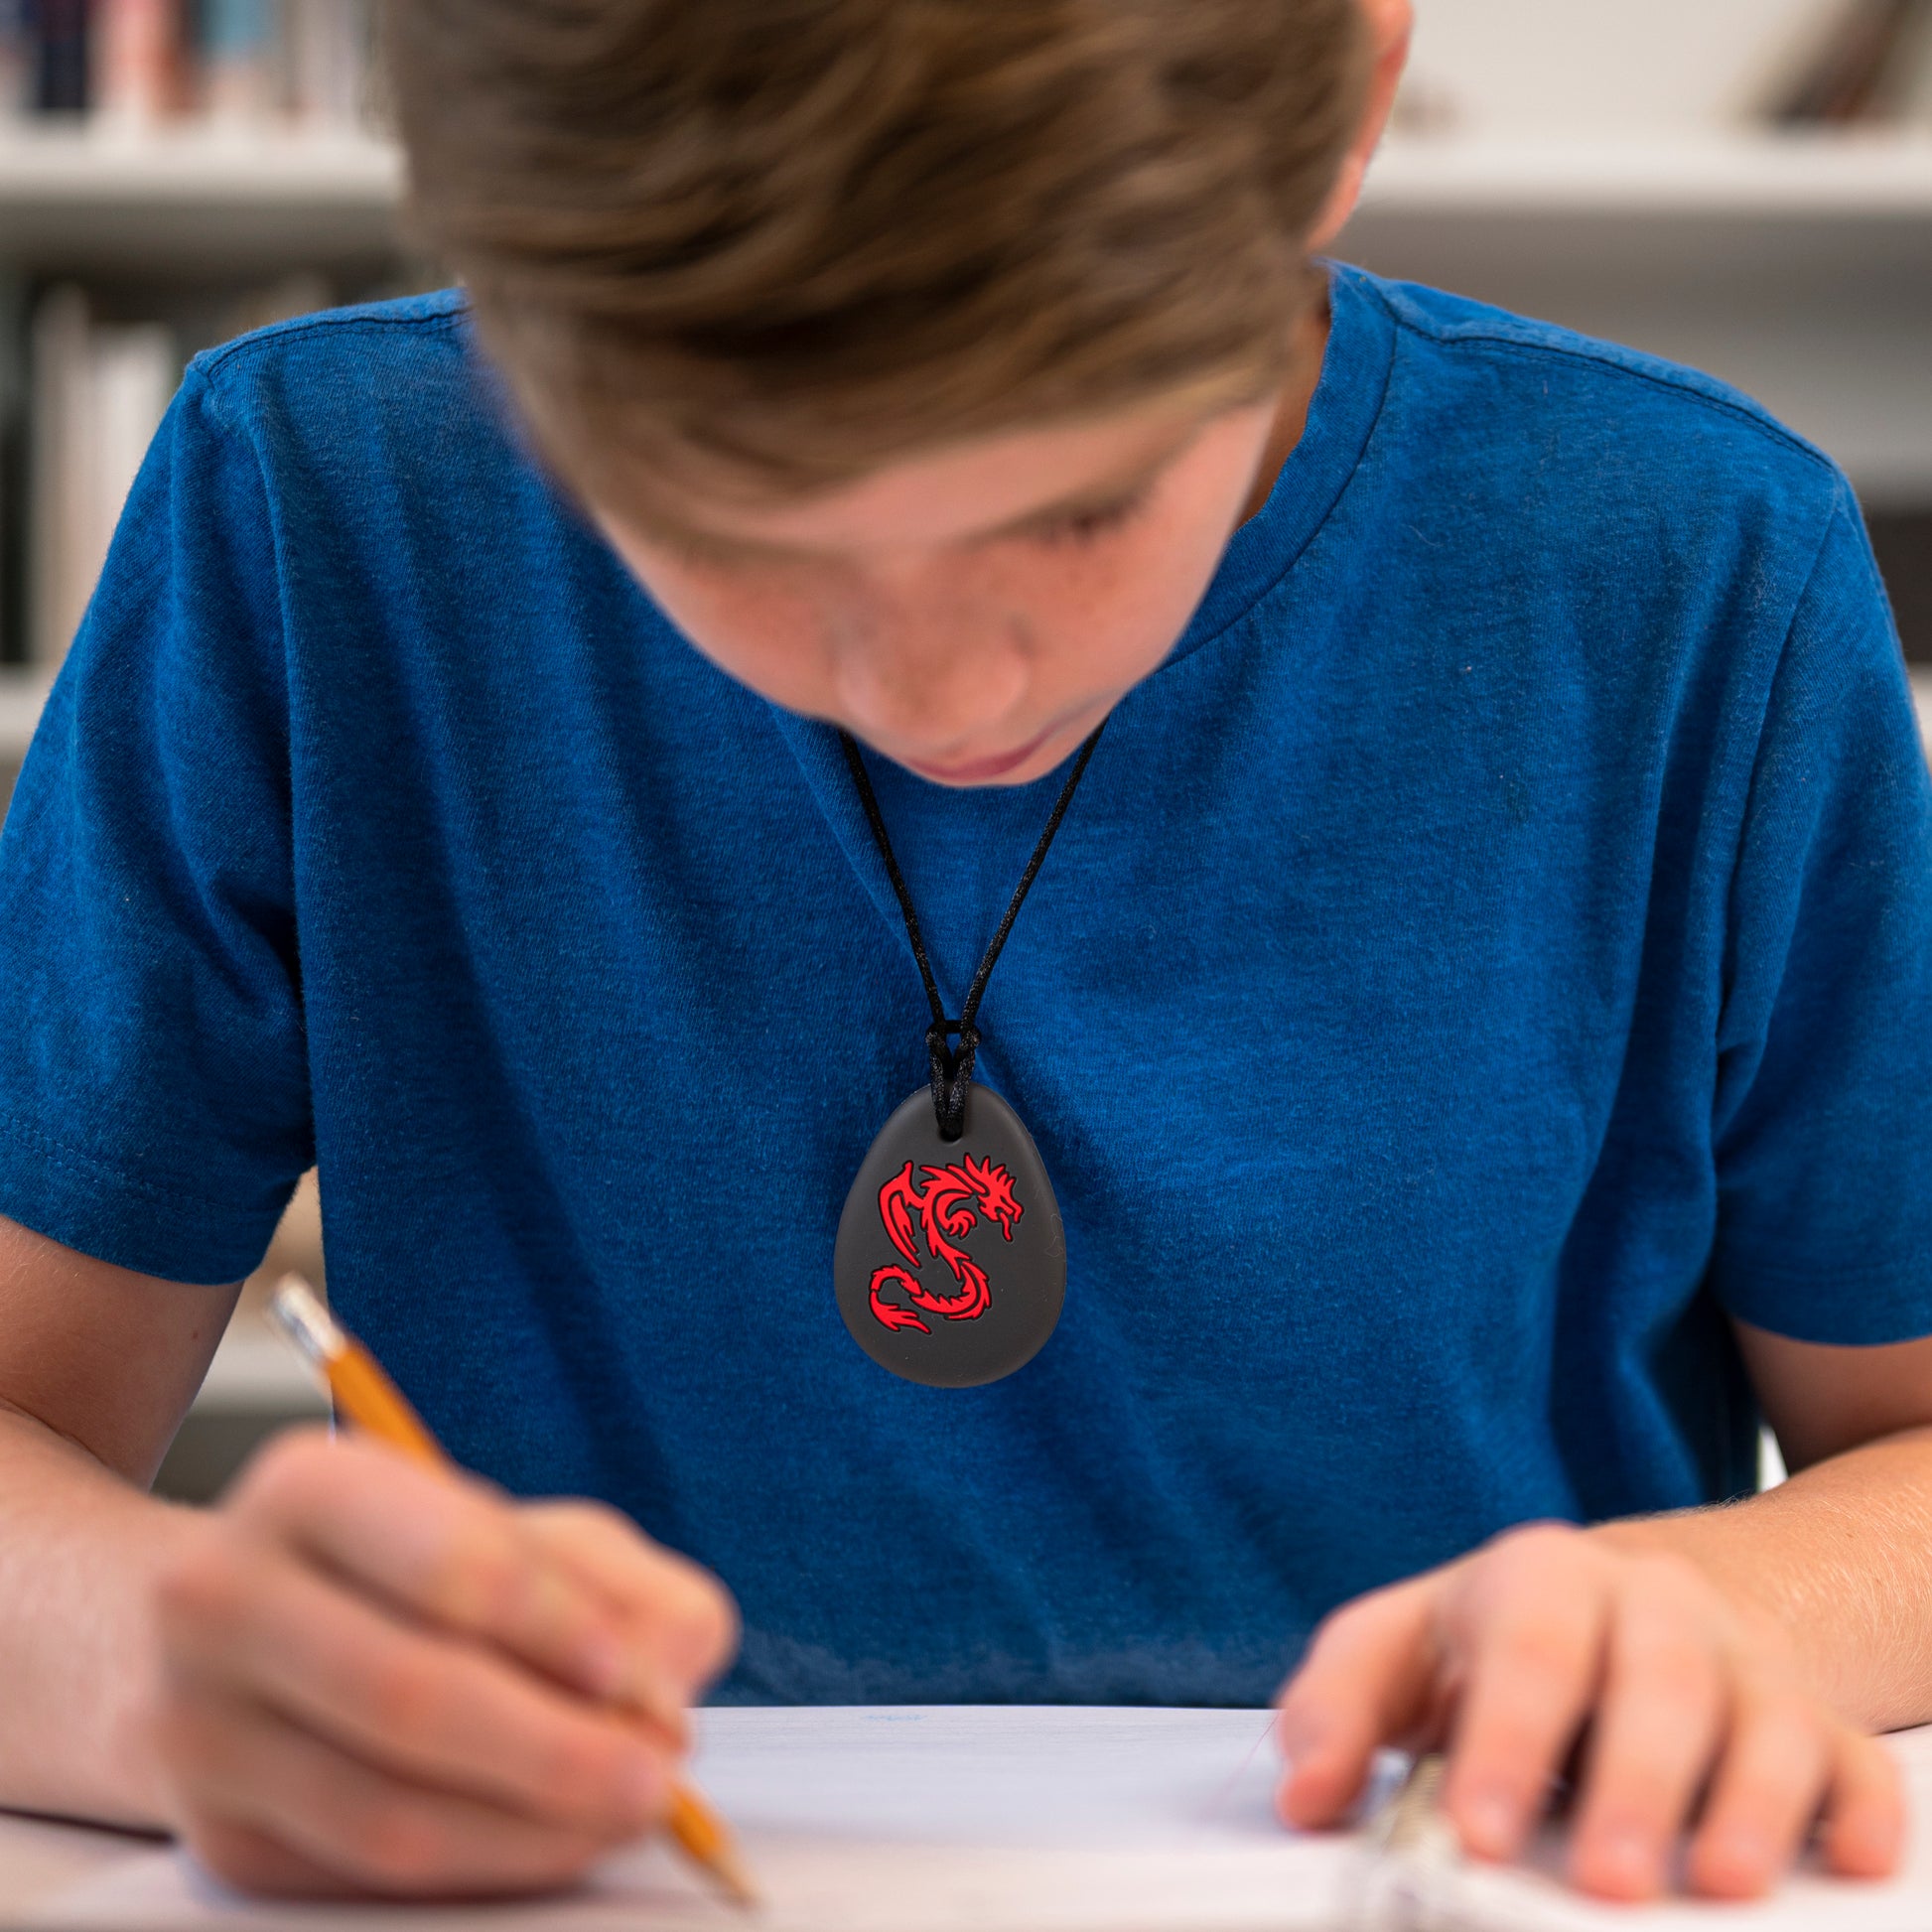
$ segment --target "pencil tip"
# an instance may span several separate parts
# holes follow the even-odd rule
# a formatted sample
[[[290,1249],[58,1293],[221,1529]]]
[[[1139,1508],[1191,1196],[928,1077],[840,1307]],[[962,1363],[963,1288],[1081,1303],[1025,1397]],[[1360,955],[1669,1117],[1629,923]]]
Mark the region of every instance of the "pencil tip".
[[[762,1904],[761,1896],[742,1863],[731,1853],[721,1852],[711,1860],[711,1868],[727,1895],[743,1910],[756,1910]]]

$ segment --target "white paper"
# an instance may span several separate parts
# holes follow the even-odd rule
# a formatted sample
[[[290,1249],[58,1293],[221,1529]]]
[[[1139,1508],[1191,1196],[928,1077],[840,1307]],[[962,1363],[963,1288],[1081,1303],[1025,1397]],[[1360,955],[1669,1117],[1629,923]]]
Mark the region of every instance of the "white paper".
[[[980,1707],[959,1709],[730,1710],[705,1713],[694,1778],[732,1824],[768,1902],[750,1920],[719,1901],[660,1845],[613,1860],[582,1892],[529,1905],[415,1909],[269,1906],[221,1892],[171,1853],[142,1852],[42,1906],[32,1925],[172,1931],[381,1932],[479,1926],[498,1932],[718,1932],[736,1924],[763,1932],[1317,1932],[1350,1924],[1367,1856],[1351,1837],[1289,1834],[1273,1818],[1272,1795],[1279,1768],[1266,1713]],[[1466,1868],[1453,1880],[1454,1924],[1506,1932],[1676,1932],[1829,1927],[1834,1932],[1926,1932],[1932,1925],[1932,1871],[1919,1855],[1903,1879],[1881,1887],[1844,1886],[1800,1876],[1771,1905],[1741,1909],[1672,1903],[1635,1913],[1582,1901],[1548,1875]],[[1899,1741],[1922,1808],[1932,1796],[1932,1746],[1923,1732]]]

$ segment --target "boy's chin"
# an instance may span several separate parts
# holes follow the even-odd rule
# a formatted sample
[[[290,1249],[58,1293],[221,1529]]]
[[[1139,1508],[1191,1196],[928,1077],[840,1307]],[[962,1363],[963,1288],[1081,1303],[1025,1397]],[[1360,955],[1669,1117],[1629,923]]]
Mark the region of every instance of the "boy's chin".
[[[957,758],[929,759],[891,749],[884,754],[918,776],[936,784],[962,788],[1028,785],[1062,765],[1092,732],[1111,707],[1101,705],[1073,720],[1057,722],[1011,750]]]

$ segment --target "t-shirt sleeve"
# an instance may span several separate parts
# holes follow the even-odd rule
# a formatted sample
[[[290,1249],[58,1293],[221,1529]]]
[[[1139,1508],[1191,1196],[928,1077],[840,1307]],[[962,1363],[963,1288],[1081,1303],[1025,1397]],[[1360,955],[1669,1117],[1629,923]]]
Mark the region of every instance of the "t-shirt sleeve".
[[[312,1131],[294,911],[286,662],[271,516],[253,444],[223,421],[206,376],[192,368],[135,482],[103,575],[30,750],[0,841],[0,1212],[82,1253],[165,1278],[207,1283],[238,1279],[258,1263],[295,1180],[311,1160]]]
[[[1746,1321],[1802,1341],[1870,1345],[1932,1333],[1932,786],[1895,632],[1858,510],[1843,496],[1788,633],[1764,717],[1730,896],[1714,1126],[1720,1224],[1711,1285],[1727,1311]]]

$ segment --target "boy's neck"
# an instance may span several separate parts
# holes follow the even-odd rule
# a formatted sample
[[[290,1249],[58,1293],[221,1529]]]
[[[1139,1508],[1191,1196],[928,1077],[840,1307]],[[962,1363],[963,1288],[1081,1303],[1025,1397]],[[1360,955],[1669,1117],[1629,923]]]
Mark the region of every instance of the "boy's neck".
[[[1330,308],[1324,295],[1298,323],[1288,372],[1250,493],[1238,521],[1244,524],[1266,504],[1282,469],[1300,443],[1323,364],[1330,325]]]

